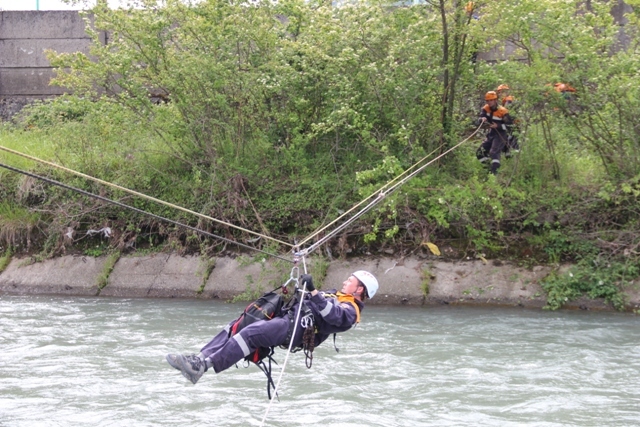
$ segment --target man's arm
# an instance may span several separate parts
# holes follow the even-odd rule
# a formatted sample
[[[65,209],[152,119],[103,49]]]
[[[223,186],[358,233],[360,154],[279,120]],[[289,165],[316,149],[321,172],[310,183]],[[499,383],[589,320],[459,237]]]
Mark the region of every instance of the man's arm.
[[[485,125],[482,127],[488,127],[487,122],[488,124],[489,118],[489,117],[484,108],[482,108],[477,120],[477,124],[480,125]]]
[[[320,295],[316,290],[314,295],[313,291],[310,301],[316,305],[317,311],[318,313],[327,324],[337,327],[347,329],[351,328],[357,321],[357,314],[355,308],[350,303],[338,303],[338,301],[333,298],[331,302],[321,294]]]
[[[300,277],[304,287],[308,290],[311,296],[309,301],[312,303],[314,312],[322,317],[323,321],[332,326],[346,330],[352,327],[357,321],[357,314],[355,309],[352,305],[347,303],[343,304],[338,303],[336,299],[331,298],[330,302],[324,295],[318,292],[315,288],[312,277],[306,274]]]

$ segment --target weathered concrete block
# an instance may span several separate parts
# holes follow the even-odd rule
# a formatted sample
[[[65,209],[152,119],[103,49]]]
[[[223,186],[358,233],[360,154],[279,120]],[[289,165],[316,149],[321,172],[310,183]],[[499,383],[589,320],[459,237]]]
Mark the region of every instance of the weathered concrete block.
[[[202,276],[203,265],[199,257],[182,257],[177,255],[158,254],[144,257],[123,257],[118,260],[109,278],[107,286],[100,292],[100,296],[133,297],[191,298],[196,298],[203,281]]]
[[[460,262],[433,262],[427,267],[433,280],[429,283],[429,299],[445,302],[477,302],[501,304],[516,304],[530,306],[543,306],[546,302],[545,295],[539,283],[549,272],[549,268],[537,267],[531,270],[496,261],[471,260]]]
[[[52,259],[36,263],[29,263],[29,259],[14,258],[5,271],[0,274],[0,292],[11,294],[51,294],[77,296],[94,296],[98,294],[97,280],[103,269],[106,259],[105,257],[96,258],[86,257],[63,256],[59,258]]]
[[[0,121],[8,121],[27,105],[29,105],[38,100],[43,99],[42,97],[17,97],[19,96],[4,98],[0,96]]]
[[[335,260],[329,264],[326,278],[315,277],[317,286],[321,285],[323,289],[341,289],[343,281],[356,270],[369,270],[379,279],[380,290],[368,304],[395,305],[400,304],[415,305],[444,303],[474,305],[514,305],[537,308],[546,305],[546,296],[539,283],[550,271],[551,267],[541,266],[527,269],[496,260],[483,261],[473,260],[454,262],[409,257],[404,259],[396,258]],[[217,258],[215,266],[202,293],[198,293],[203,283],[206,264],[198,257],[186,257],[170,254],[157,254],[143,257],[122,257],[116,264],[105,287],[98,295],[118,297],[205,298],[231,299],[250,290],[251,298],[282,285],[289,279],[292,265],[273,260],[249,263],[243,259]],[[0,294],[49,294],[79,296],[90,296],[98,294],[97,282],[104,269],[106,257],[97,258],[67,256],[29,265],[29,259],[14,259],[0,277]],[[569,309],[593,309],[612,310],[611,305],[599,300],[581,298],[566,305]],[[624,291],[630,308],[636,310],[640,307],[640,281],[626,285]],[[308,271],[313,272],[313,264],[317,260],[308,260]],[[299,266],[299,274],[303,273],[303,266]]]
[[[277,263],[267,260],[263,262],[255,262],[247,264],[242,260],[238,258],[225,258],[216,258],[216,264],[208,280],[203,293],[204,297],[209,298],[230,299],[246,291],[257,291],[257,293],[265,292],[275,288],[285,282],[290,277],[290,265],[283,268],[278,266]]]
[[[495,47],[488,51],[482,52],[478,52],[478,59],[482,61],[498,61],[505,60],[513,57],[520,47],[509,41],[506,41],[504,45],[500,45]],[[523,56],[518,59],[523,60],[527,58]]]
[[[88,54],[91,41],[90,39],[12,39],[8,40],[0,40],[0,67],[13,68],[48,67],[52,66],[45,55],[45,50],[52,50],[59,53],[67,53],[80,52]]]
[[[2,68],[0,71],[0,96],[43,96],[60,95],[67,92],[63,88],[49,85],[51,78],[55,76],[52,68]]]
[[[84,38],[88,37],[85,31],[85,22],[82,16],[76,11],[4,11],[0,13],[0,39],[25,39],[34,38],[45,39]]]

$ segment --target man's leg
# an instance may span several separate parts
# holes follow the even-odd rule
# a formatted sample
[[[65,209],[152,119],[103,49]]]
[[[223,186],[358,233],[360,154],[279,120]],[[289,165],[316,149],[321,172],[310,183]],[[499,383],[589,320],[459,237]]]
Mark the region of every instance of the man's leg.
[[[500,167],[500,159],[501,153],[507,141],[507,134],[496,134],[492,139],[492,143],[491,148],[489,152],[489,156],[491,159],[491,173],[495,175]]]
[[[229,339],[231,328],[236,321],[236,319],[228,324],[225,328],[208,343],[200,350],[200,354],[204,359],[217,351],[225,345]]]
[[[259,321],[248,326],[232,337],[228,341],[225,345],[209,357],[212,361],[214,371],[218,373],[234,365],[239,361],[253,353],[258,347],[271,347],[281,345],[285,342],[291,323],[288,316],[273,319],[268,321]],[[303,329],[298,326],[294,343],[301,341]]]
[[[520,149],[518,141],[518,137],[515,135],[511,135],[509,140],[510,146],[513,151],[517,153]]]
[[[512,156],[511,149],[511,141],[512,137],[513,136],[509,135],[507,141],[502,150],[502,153],[504,153],[505,158],[509,158]]]
[[[182,372],[183,376],[195,384],[206,371],[211,368],[217,373],[227,369],[251,354],[259,347],[271,347],[281,345],[286,341],[291,323],[289,316],[282,318],[277,318],[267,321],[259,321],[249,325],[231,338],[223,338],[220,333],[208,344],[204,347],[199,355],[174,355],[170,354],[166,357],[169,364]],[[299,326],[296,331],[296,335],[294,339],[294,345],[300,345],[304,329]],[[217,348],[214,353],[209,353],[213,348]]]
[[[491,148],[492,144],[491,139],[487,137],[482,143],[476,152],[476,155],[481,164],[487,164],[490,160],[488,154]]]
[[[166,357],[167,362],[176,369],[182,372],[183,376],[188,379],[194,384],[198,381],[201,376],[211,367],[211,361],[208,356],[223,347],[229,339],[229,332],[231,327],[235,322],[235,320],[231,322],[208,343],[203,347],[198,355],[193,354],[189,355],[169,354]]]

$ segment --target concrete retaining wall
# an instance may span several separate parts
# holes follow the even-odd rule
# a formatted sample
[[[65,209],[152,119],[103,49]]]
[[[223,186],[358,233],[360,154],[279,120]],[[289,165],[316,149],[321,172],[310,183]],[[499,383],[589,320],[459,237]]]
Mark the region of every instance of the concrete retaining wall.
[[[2,11],[0,15],[0,97],[45,97],[64,93],[64,89],[48,85],[53,75],[53,70],[45,54],[48,49],[61,53],[81,52],[88,53],[91,40],[85,31],[85,21],[77,11]],[[101,41],[106,42],[106,36],[102,32]]]
[[[274,289],[288,280],[291,275],[291,266],[268,262],[247,262],[240,258],[218,258],[206,261],[198,257],[183,257],[173,254],[155,254],[157,255],[121,257],[115,265],[104,288],[98,289],[98,279],[105,268],[106,258],[93,258],[78,256],[67,256],[34,264],[30,259],[13,259],[4,272],[0,273],[0,294],[28,295],[33,294],[50,294],[72,296],[183,298],[214,299],[228,300],[243,294],[250,298],[264,291]],[[549,273],[549,267],[538,267],[527,269],[498,261],[471,260],[458,262],[446,262],[435,259],[405,258],[361,258],[330,262],[324,281],[315,279],[322,289],[341,288],[341,284],[353,271],[364,269],[373,272],[380,281],[380,290],[370,304],[393,305],[460,304],[501,305],[540,308],[544,306],[546,299],[539,281]],[[612,309],[602,301],[581,300],[568,304],[568,308]],[[640,306],[640,293],[628,294],[631,305]],[[313,271],[314,259],[308,261],[308,271]],[[207,268],[213,261],[216,266],[211,270]]]
[[[76,11],[1,11],[0,16],[0,119],[7,120],[28,104],[36,100],[60,95],[66,92],[63,88],[50,85],[50,81],[54,76],[54,72],[45,54],[46,49],[62,53],[82,52],[88,54],[91,40],[85,31],[86,24],[83,17]],[[106,32],[100,32],[100,40],[106,44]]]

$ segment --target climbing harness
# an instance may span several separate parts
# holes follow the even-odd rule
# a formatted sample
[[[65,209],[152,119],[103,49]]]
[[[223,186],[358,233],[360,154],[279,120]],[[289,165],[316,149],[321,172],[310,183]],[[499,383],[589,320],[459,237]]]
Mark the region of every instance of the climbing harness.
[[[275,292],[279,289],[287,289],[284,285],[266,293],[256,300],[248,305],[240,316],[230,327],[228,337],[230,338],[238,333],[247,326],[258,321],[263,320],[267,321],[272,319],[280,314],[284,304],[283,297]],[[271,377],[272,367],[272,363],[277,364],[273,357],[274,351],[274,347],[260,347],[245,357],[244,360],[247,364],[253,363],[261,369],[267,378],[267,393],[270,400],[271,397],[271,389],[276,387]]]
[[[312,311],[304,303],[304,296],[298,299],[299,286],[299,269],[296,264],[291,271],[290,278],[282,285],[264,294],[259,298],[248,305],[236,321],[234,321],[229,329],[229,338],[238,333],[247,326],[261,320],[269,321],[275,317],[284,313],[289,317],[290,325],[286,339],[280,347],[288,349],[287,354],[304,350],[307,357],[306,366],[311,369],[311,362],[315,341],[315,331]],[[260,347],[244,358],[246,364],[253,363],[261,369],[267,378],[267,393],[270,400],[278,396],[277,387],[272,378],[272,364],[278,364],[273,357],[275,347]],[[298,324],[305,329],[302,345],[297,348],[293,348],[293,344],[296,330]],[[287,287],[290,283],[294,283],[295,295],[285,304],[282,296],[275,292],[279,290],[284,294],[288,293]],[[295,318],[290,310],[298,303],[298,310]]]
[[[290,352],[295,353],[302,350],[305,355],[305,363],[307,368],[311,368],[313,356],[312,354],[315,346],[315,334],[317,331],[315,327],[314,314],[305,301],[304,295],[302,295],[300,289],[296,289],[296,294],[288,301],[288,306],[292,307],[299,303],[301,307],[299,322],[295,320],[292,313],[290,311],[288,314],[290,322],[290,327],[286,339],[281,348],[288,348]],[[293,333],[293,326],[298,323],[304,330],[301,344],[297,347],[289,349],[289,346],[294,336]],[[299,292],[302,296],[298,298]]]

